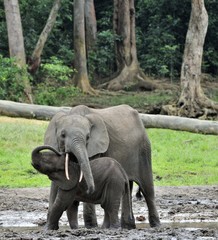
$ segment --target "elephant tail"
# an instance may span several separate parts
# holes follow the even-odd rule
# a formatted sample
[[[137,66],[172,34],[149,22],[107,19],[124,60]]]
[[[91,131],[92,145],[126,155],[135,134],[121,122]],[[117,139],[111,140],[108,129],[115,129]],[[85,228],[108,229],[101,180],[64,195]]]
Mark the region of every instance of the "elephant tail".
[[[136,227],[135,223],[135,219],[133,213],[132,207],[131,194],[129,180],[127,175],[123,168],[121,166],[122,171],[125,176],[126,181],[125,182],[125,190],[123,194],[122,201],[121,219],[121,226],[122,228],[131,229],[135,229]]]

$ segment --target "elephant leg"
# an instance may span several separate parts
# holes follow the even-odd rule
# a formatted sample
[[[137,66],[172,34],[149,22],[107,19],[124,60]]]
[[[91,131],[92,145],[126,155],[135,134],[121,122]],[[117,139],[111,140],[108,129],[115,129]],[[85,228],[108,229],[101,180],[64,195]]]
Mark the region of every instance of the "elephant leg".
[[[123,196],[122,201],[121,219],[121,227],[123,228],[130,229],[134,229],[136,228],[135,221],[132,209],[132,204],[130,190],[127,184],[126,189],[126,190]]]
[[[59,228],[59,223],[58,225],[59,220],[61,217],[65,209],[58,203],[54,203],[52,207],[48,216],[47,222],[45,226],[45,229],[48,230],[58,230]]]
[[[119,205],[118,203],[118,207],[116,203],[116,205],[112,205],[108,207],[108,205],[105,209],[104,207],[105,212],[104,221],[102,227],[103,228],[117,228],[121,227],[121,226],[118,215],[119,209]]]
[[[102,228],[109,228],[110,226],[110,222],[109,213],[108,215],[107,211],[104,210],[104,218],[102,226]]]
[[[118,211],[114,210],[109,213],[110,224],[110,228],[120,228],[121,226],[118,215]]]
[[[137,183],[146,201],[148,207],[149,217],[149,222],[151,227],[159,227],[160,225],[160,221],[158,213],[156,208],[155,199],[154,189],[153,180],[153,176],[152,172],[151,165],[147,160],[144,165],[140,167],[141,171],[139,174],[138,180]]]
[[[93,204],[87,203],[83,203],[83,216],[85,224],[85,227],[88,228],[93,228],[98,226],[97,221],[97,219],[95,209],[95,205]]]
[[[108,184],[107,188],[105,188],[103,195],[103,200],[101,204],[101,206],[109,217],[109,224],[110,228],[118,228],[121,226],[120,223],[118,215],[122,196],[123,189],[123,185],[119,185],[119,181],[115,182],[114,181],[109,184]],[[116,187],[116,188],[114,187],[115,185]]]
[[[49,201],[49,205],[47,217],[47,222],[49,217],[49,216],[54,203],[57,195],[58,189],[58,187],[52,180],[50,190]]]
[[[78,227],[78,209],[79,203],[78,201],[74,201],[72,205],[70,205],[67,209],[67,215],[68,219],[71,229],[77,229]]]
[[[45,228],[48,230],[57,230],[59,227],[58,223],[63,213],[72,203],[73,200],[74,202],[75,192],[76,194],[75,190],[63,191],[65,190],[58,189],[58,192],[55,201],[52,206],[49,213],[47,222]]]

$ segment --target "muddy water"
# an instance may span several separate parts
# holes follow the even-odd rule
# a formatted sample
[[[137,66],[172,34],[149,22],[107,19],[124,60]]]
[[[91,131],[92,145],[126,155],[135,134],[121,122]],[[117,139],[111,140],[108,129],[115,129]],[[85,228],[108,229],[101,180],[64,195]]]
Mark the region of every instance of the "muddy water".
[[[48,197],[49,191],[47,188],[35,189],[25,188],[27,189],[0,189],[0,239],[76,239],[155,239],[201,239],[205,240],[218,239],[218,186],[203,186],[201,187],[160,187],[156,188],[156,198],[158,210],[162,224],[161,228],[149,228],[147,208],[144,201],[136,201],[133,197],[133,207],[134,215],[136,219],[137,229],[128,231],[123,229],[111,230],[104,230],[100,228],[92,229],[84,229],[82,213],[82,204],[79,208],[79,229],[70,231],[65,212],[60,221],[60,229],[57,231],[49,231],[45,232],[42,226],[45,222],[48,205]],[[100,226],[103,219],[103,210],[97,205],[97,214]]]

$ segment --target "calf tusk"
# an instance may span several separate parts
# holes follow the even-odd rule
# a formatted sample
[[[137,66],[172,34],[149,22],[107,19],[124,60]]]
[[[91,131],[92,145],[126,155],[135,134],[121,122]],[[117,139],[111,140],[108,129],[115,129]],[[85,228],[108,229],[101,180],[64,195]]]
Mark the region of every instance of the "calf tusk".
[[[69,163],[69,155],[70,154],[66,153],[65,164],[65,174],[67,179],[70,180],[69,175],[68,167]]]
[[[80,173],[79,184],[81,182],[83,177],[83,173],[81,169]]]

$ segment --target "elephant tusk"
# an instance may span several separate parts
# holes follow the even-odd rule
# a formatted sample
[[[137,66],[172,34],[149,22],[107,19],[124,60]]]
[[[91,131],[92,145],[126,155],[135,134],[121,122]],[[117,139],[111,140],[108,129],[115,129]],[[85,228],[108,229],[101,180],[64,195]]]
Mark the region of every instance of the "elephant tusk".
[[[69,155],[70,154],[66,153],[65,164],[65,174],[67,179],[70,180],[69,175],[68,164],[69,166]]]
[[[81,169],[80,173],[79,184],[81,182],[83,177],[83,173]]]

